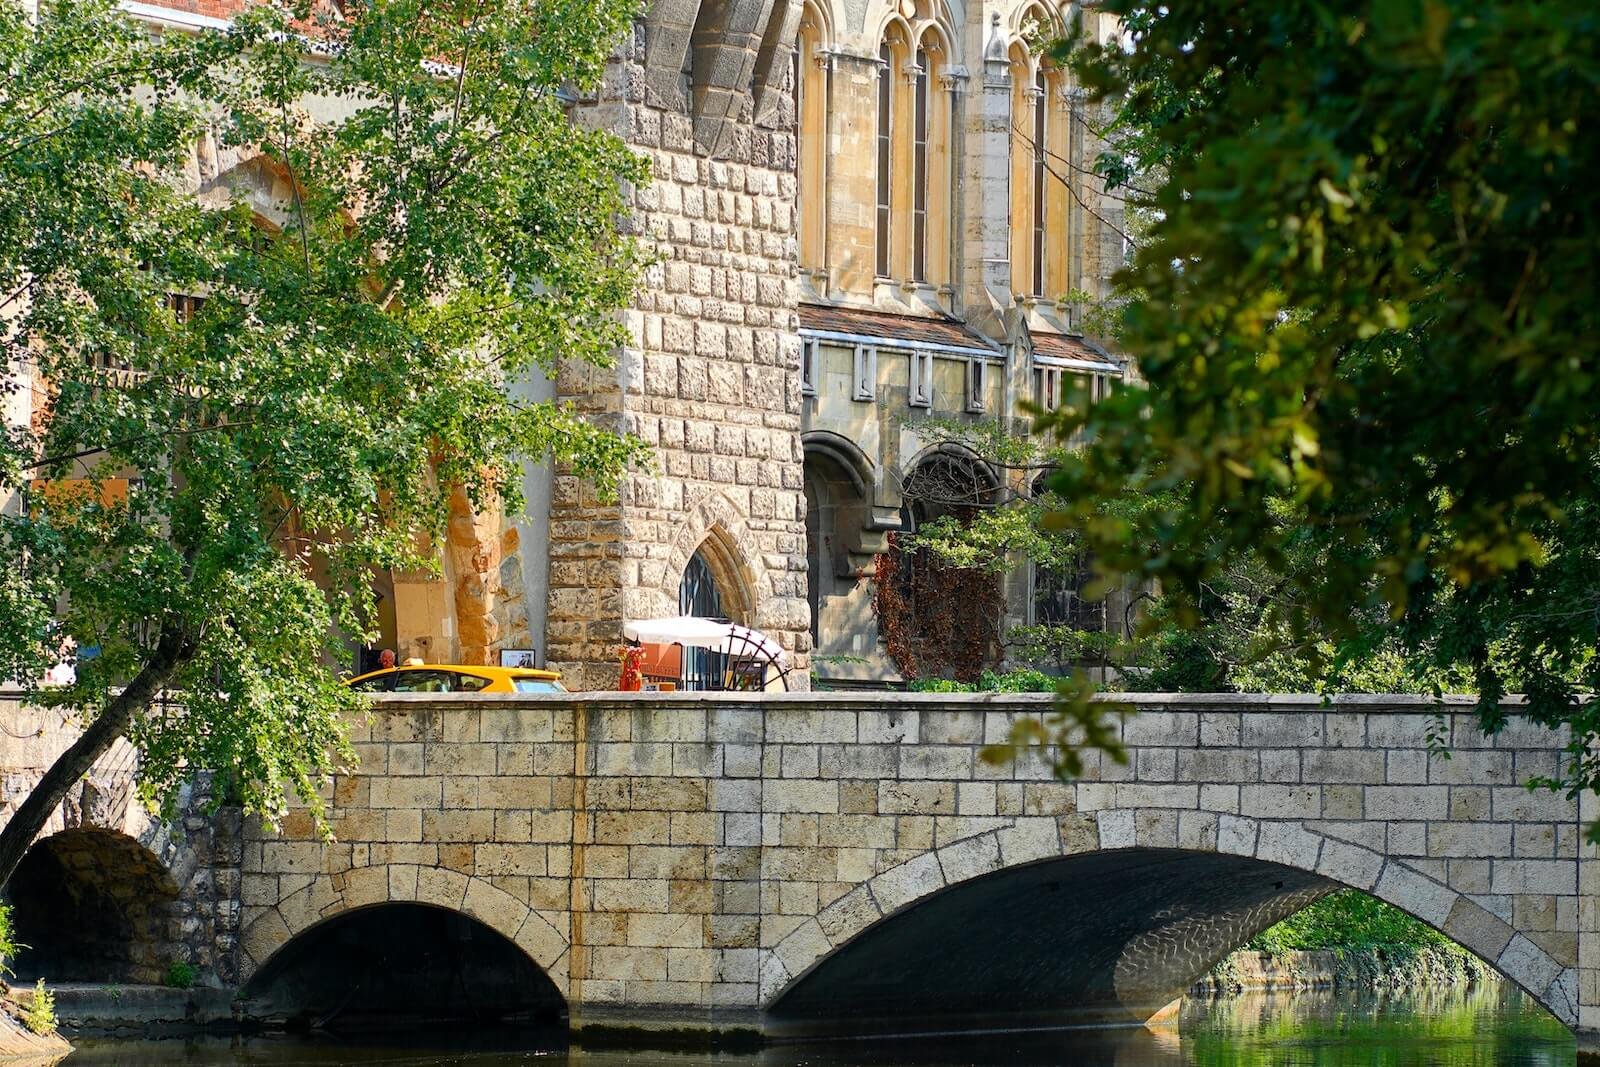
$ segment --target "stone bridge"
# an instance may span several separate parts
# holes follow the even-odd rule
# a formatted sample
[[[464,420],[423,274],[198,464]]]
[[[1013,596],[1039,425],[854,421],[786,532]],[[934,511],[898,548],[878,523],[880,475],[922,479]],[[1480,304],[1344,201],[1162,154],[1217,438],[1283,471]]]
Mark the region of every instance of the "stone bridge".
[[[1169,1002],[1215,961],[1263,928],[1340,885],[1366,890],[1449,934],[1576,1029],[1600,1025],[1595,966],[1596,867],[1573,802],[1520,784],[1555,767],[1564,738],[1518,720],[1492,740],[1479,735],[1465,707],[1398,698],[1142,696],[1121,729],[1131,757],[1125,766],[1091,754],[1082,780],[1061,784],[1037,760],[994,768],[978,757],[1020,715],[1046,711],[1046,697],[1009,695],[815,693],[765,697],[731,694],[387,698],[355,732],[363,767],[327,790],[333,841],[323,841],[305,810],[292,811],[277,833],[247,821],[236,868],[216,848],[204,895],[238,885],[237,953],[200,961],[206,979],[240,987],[250,1012],[315,1021],[407,1002],[420,1010],[567,1015],[574,1024],[649,1016],[794,1029],[994,1012],[1142,1019]],[[1452,756],[1429,755],[1428,735],[1447,730]]]

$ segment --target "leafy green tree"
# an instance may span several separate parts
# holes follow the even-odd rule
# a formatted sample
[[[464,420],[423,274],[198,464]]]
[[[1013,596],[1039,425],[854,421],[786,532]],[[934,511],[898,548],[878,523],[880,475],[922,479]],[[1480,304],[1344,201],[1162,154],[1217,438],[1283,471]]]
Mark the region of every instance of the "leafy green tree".
[[[1600,784],[1589,746],[1600,733],[1600,703],[1583,701],[1600,680],[1600,365],[1594,357],[1600,306],[1591,296],[1600,226],[1593,113],[1600,77],[1600,14],[1585,0],[1530,5],[1500,0],[1380,0],[1332,5],[1314,0],[1201,0],[1171,5],[1109,0],[1129,33],[1112,47],[1077,49],[1075,65],[1091,89],[1119,101],[1122,128],[1110,172],[1156,176],[1143,205],[1154,219],[1121,282],[1144,297],[1126,308],[1120,335],[1150,386],[1056,418],[1058,432],[1088,432],[1096,445],[1065,462],[1053,488],[1073,505],[1063,514],[1111,575],[1160,584],[1173,627],[1198,625],[1207,585],[1249,559],[1284,583],[1275,619],[1290,644],[1342,651],[1394,644],[1417,676],[1467,676],[1480,696],[1479,719],[1491,732],[1503,725],[1502,697],[1520,689],[1534,720],[1572,729],[1572,760],[1550,785],[1574,791]],[[1131,511],[1107,508],[1130,493],[1159,505]],[[1071,743],[1070,724],[1051,723],[1039,735]]]
[[[626,338],[617,309],[631,298],[639,254],[617,231],[628,183],[647,180],[646,168],[613,137],[569,120],[572,93],[590,89],[633,12],[630,0],[550,0],[534,5],[494,0],[376,0],[347,6],[343,16],[251,5],[226,33],[154,35],[107,0],[41,5],[36,20],[15,0],[0,0],[0,292],[7,392],[32,387],[49,401],[33,424],[8,426],[0,450],[0,585],[0,675],[32,685],[70,649],[93,650],[70,687],[30,695],[67,712],[85,729],[0,831],[0,883],[6,879],[67,788],[121,735],[139,746],[145,799],[166,797],[193,767],[216,769],[247,808],[274,816],[291,790],[318,811],[317,785],[349,753],[340,723],[353,704],[328,664],[343,638],[369,630],[368,568],[430,565],[453,494],[516,508],[522,459],[561,461],[609,491],[640,444],[557,405],[520,400],[506,384],[555,367],[557,358],[603,363]],[[155,699],[172,692],[183,710],[168,714]]]

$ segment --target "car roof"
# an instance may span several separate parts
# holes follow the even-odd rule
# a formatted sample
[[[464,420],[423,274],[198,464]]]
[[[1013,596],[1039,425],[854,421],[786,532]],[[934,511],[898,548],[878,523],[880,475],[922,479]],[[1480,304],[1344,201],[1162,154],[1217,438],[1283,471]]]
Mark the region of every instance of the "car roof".
[[[423,663],[408,663],[364,673],[348,680],[352,682],[404,670],[445,670],[471,674],[500,676],[515,679],[560,680],[560,672],[544,669],[494,666]]]

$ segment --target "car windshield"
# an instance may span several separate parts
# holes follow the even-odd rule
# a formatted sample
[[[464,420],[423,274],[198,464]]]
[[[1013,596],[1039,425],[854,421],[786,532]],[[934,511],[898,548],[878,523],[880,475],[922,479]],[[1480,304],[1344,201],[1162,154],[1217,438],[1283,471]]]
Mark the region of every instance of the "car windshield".
[[[519,678],[514,681],[516,691],[521,692],[552,693],[565,691],[559,683],[553,680],[532,678]]]

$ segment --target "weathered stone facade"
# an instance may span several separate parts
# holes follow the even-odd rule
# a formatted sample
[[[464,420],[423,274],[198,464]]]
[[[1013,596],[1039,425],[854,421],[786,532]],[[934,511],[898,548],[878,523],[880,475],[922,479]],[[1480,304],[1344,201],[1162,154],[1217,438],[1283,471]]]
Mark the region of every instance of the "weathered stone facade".
[[[724,119],[696,130],[696,113],[678,78],[685,56],[651,40],[649,23],[639,23],[612,64],[599,100],[578,114],[620,134],[650,159],[654,181],[634,191],[633,230],[656,256],[628,318],[634,341],[614,370],[568,366],[558,382],[558,395],[641,436],[655,450],[655,467],[627,477],[616,505],[601,504],[576,477],[557,475],[551,509],[549,661],[565,670],[571,688],[608,688],[615,685],[622,620],[679,614],[679,585],[690,557],[699,550],[710,565],[728,616],[776,635],[795,655],[803,684],[808,643],[794,275],[794,143],[791,112],[780,107],[756,122],[749,87],[761,37],[746,41],[730,23],[694,47],[733,65],[746,90]]]
[[[252,829],[244,852],[242,974],[252,975],[294,937],[335,914],[388,901],[417,901],[466,912],[513,940],[555,981],[574,1015],[669,1007],[774,1012],[829,1004],[883,937],[924,946],[917,929],[977,894],[1066,887],[1061,937],[1101,937],[1092,953],[1054,952],[1050,986],[1078,990],[1106,1012],[1138,1013],[1176,992],[1250,935],[1338,884],[1362,888],[1449,933],[1574,1026],[1594,970],[1578,971],[1594,866],[1572,801],[1520,785],[1561,758],[1561,737],[1520,723],[1486,741],[1463,712],[1446,715],[1454,758],[1429,757],[1430,716],[1419,701],[1212,697],[1139,698],[1140,713],[1122,728],[1132,756],[1125,767],[1091,755],[1083,781],[1061,784],[1038,762],[993,768],[977,755],[1019,715],[1042,710],[1042,698],[923,695],[856,699],[820,694],[753,702],[733,695],[695,698],[397,700],[383,704],[359,743],[365,770],[332,790],[334,844],[322,844],[303,822],[279,837]],[[965,976],[967,1000],[983,996],[982,976],[1003,980],[1006,918],[994,928],[943,927],[927,978]],[[878,970],[917,975],[918,966],[879,958]]]

